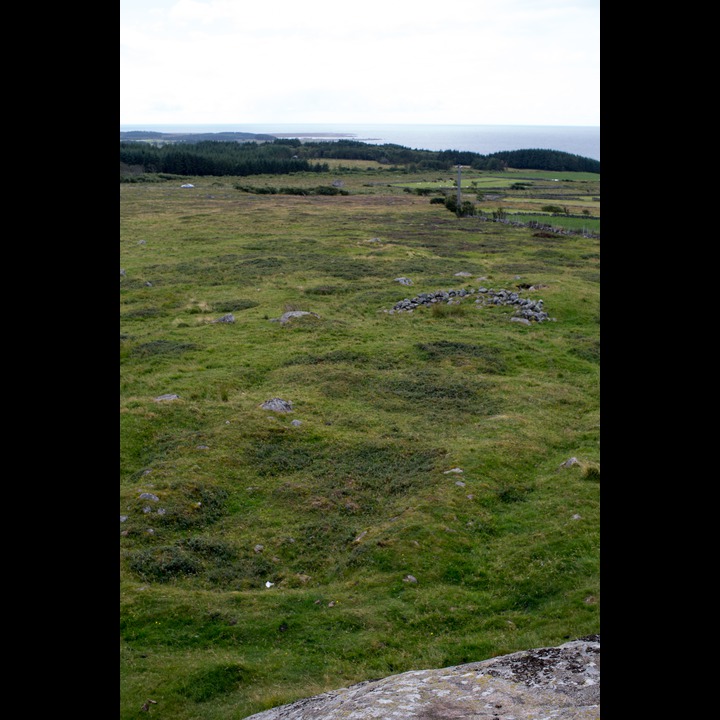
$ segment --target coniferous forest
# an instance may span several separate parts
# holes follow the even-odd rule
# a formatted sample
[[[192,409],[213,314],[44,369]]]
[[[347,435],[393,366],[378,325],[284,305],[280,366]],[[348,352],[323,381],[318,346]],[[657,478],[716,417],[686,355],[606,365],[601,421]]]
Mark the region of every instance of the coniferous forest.
[[[406,171],[448,170],[456,165],[464,165],[479,170],[500,171],[507,167],[527,169],[600,173],[600,161],[552,149],[529,149],[498,152],[488,155],[467,151],[448,150],[434,151],[410,148],[395,144],[374,145],[354,140],[311,141],[285,138],[259,142],[253,141],[214,140],[186,141],[164,140],[161,133],[154,133],[150,141],[120,140],[120,165],[141,168],[143,172],[201,176],[244,176],[262,174],[287,174],[295,172],[329,172],[327,159],[365,160],[402,168]]]

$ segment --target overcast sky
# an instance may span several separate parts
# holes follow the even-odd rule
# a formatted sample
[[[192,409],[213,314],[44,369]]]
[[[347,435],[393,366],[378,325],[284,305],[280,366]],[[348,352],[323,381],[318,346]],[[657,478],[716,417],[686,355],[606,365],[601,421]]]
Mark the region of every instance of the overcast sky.
[[[481,125],[600,125],[600,0],[235,0],[120,0],[120,124],[384,123],[476,124]]]

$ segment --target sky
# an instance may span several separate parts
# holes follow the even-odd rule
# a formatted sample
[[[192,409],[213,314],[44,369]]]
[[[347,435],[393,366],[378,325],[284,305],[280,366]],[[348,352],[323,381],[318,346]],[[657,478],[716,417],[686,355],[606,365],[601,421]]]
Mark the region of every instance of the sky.
[[[147,124],[360,123],[600,126],[600,0],[287,0],[120,0],[120,124]]]

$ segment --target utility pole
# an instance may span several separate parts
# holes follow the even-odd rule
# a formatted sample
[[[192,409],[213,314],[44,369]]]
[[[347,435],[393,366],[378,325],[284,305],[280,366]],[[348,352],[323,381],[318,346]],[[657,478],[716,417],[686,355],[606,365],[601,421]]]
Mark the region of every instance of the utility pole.
[[[457,180],[457,214],[459,215],[461,211],[461,166],[459,163],[457,166],[458,175]]]

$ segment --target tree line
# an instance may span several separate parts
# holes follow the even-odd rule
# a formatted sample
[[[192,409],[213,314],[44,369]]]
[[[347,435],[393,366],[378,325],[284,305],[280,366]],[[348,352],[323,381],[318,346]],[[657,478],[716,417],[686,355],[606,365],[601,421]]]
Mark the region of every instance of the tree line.
[[[558,171],[568,171],[600,173],[600,161],[564,152],[540,149],[525,149],[522,150],[495,152],[492,157],[498,159],[510,167],[517,169],[534,169]]]
[[[600,173],[600,161],[560,151],[545,149],[533,149],[498,152],[486,155],[468,151],[445,150],[437,151],[414,149],[395,144],[374,145],[354,140],[316,141],[301,141],[297,139],[276,139],[271,142],[241,142],[217,140],[204,140],[197,142],[172,142],[152,144],[146,142],[120,141],[120,165],[141,168],[144,173],[203,176],[244,176],[262,174],[286,174],[296,172],[329,172],[329,166],[323,159],[367,160],[394,166],[401,166],[407,171],[448,170],[458,165],[466,165],[478,170],[501,171],[508,168]]]
[[[262,174],[287,174],[300,171],[325,172],[330,170],[326,163],[312,163],[305,159],[299,158],[292,148],[280,143],[242,143],[227,141],[203,141],[195,143],[174,143],[155,145],[139,142],[120,142],[120,163],[129,166],[139,166],[147,173],[156,173],[201,176],[244,176]]]

